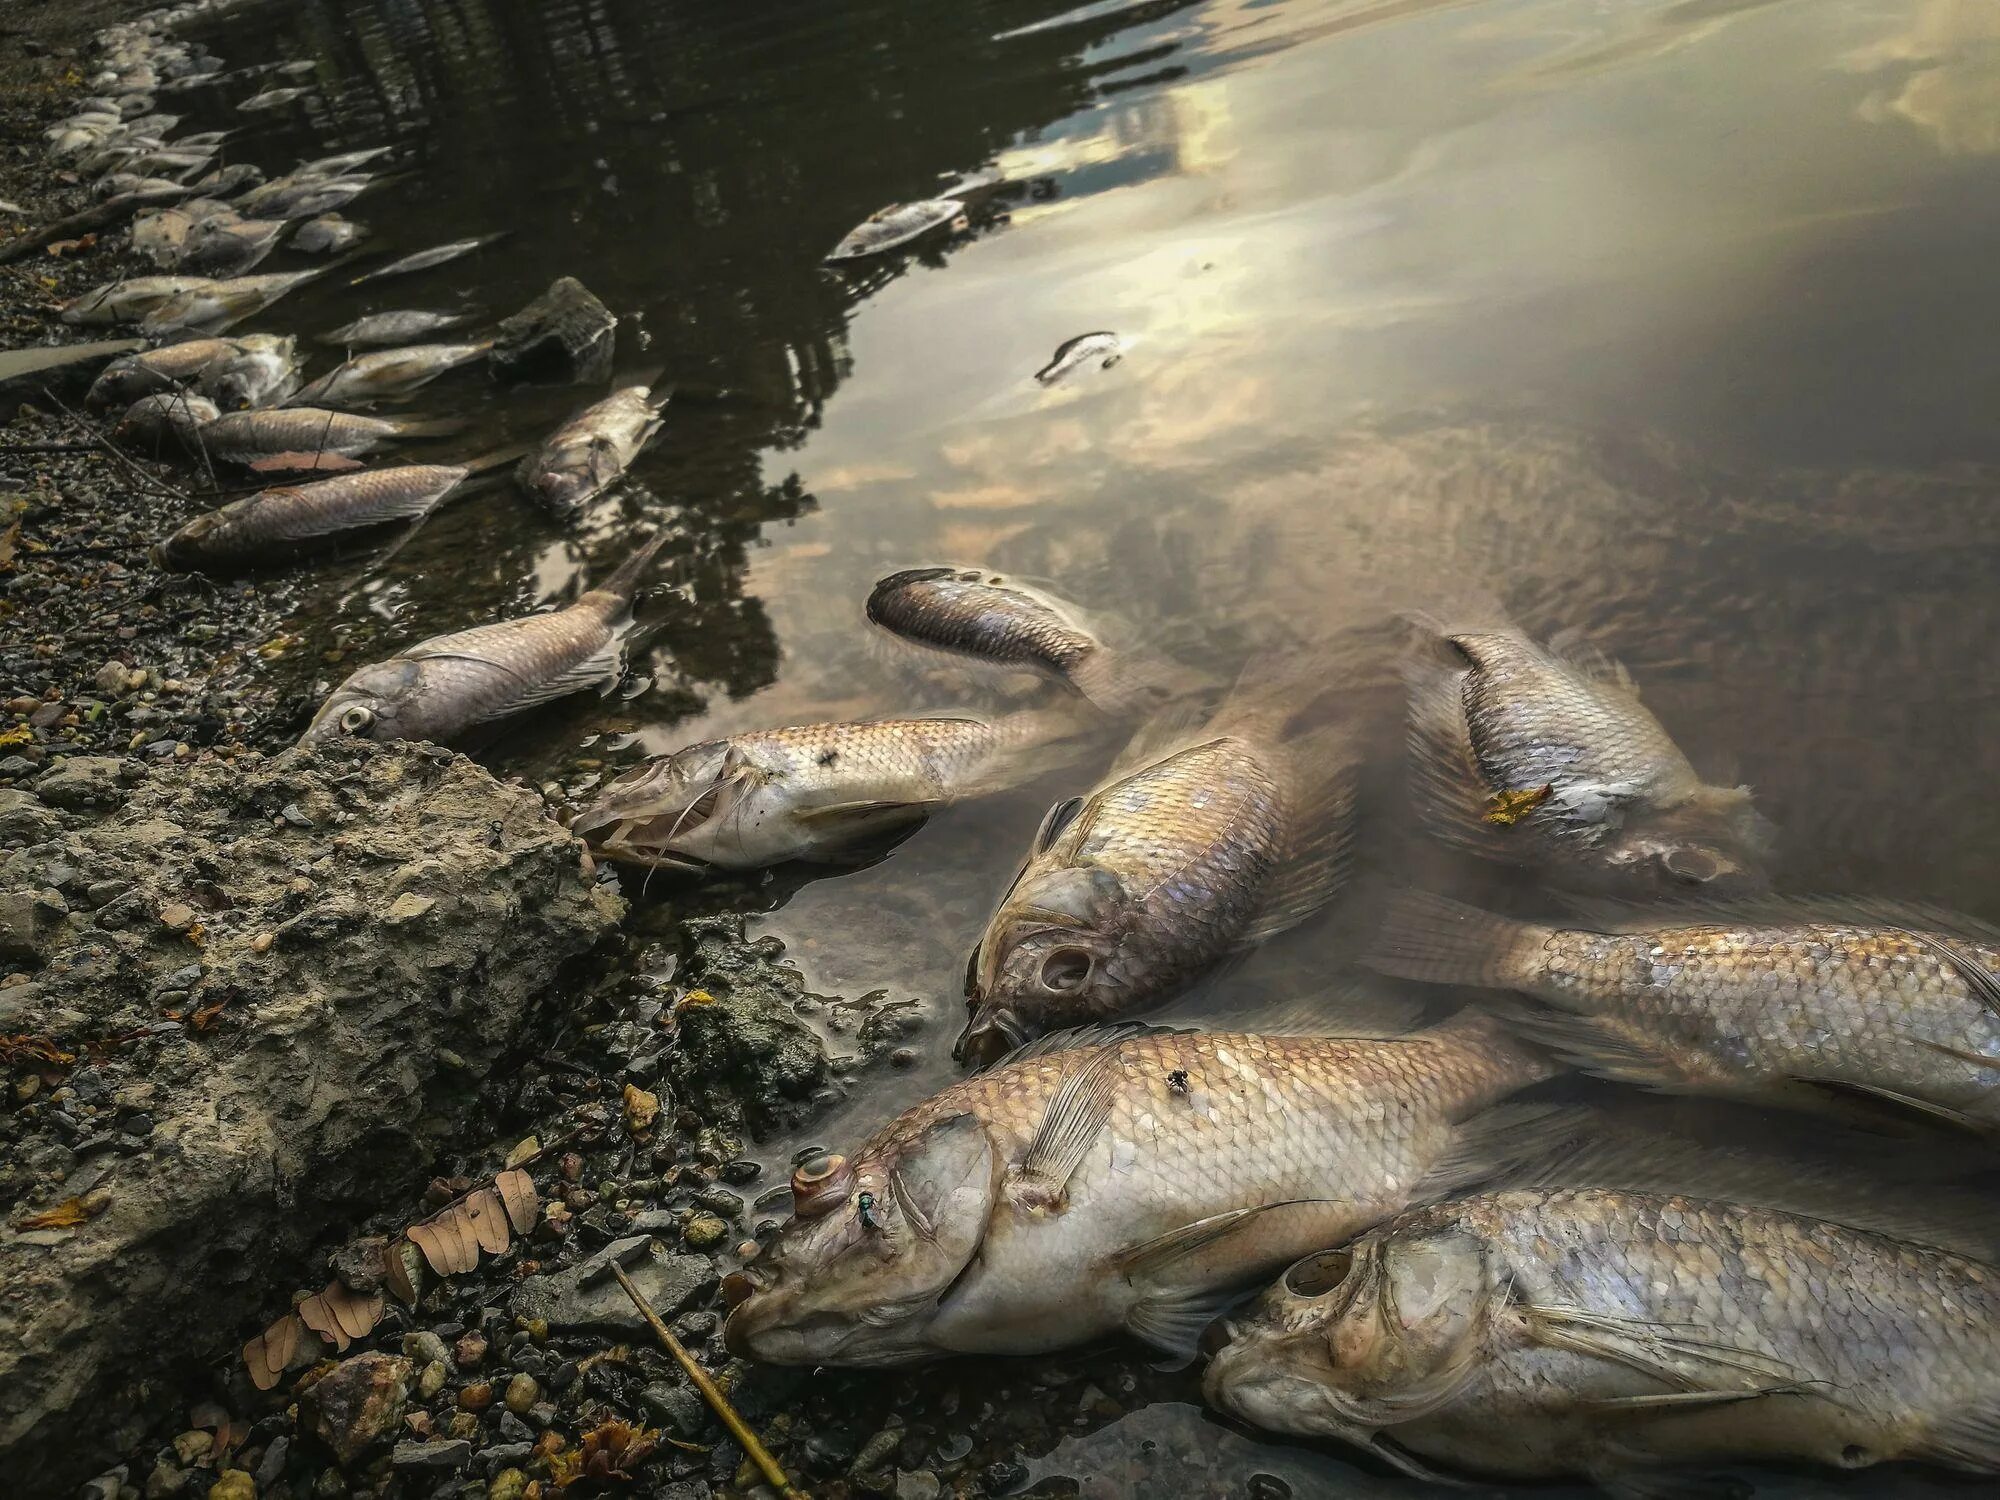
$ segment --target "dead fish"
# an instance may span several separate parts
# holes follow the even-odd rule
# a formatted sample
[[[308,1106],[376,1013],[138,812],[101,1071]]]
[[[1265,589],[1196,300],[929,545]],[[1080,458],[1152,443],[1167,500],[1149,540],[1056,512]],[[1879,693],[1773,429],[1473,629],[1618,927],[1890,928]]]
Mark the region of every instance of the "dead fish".
[[[900,637],[932,648],[997,664],[1027,669],[1064,682],[1097,706],[1115,714],[1164,699],[1170,691],[1166,673],[1159,665],[1113,651],[1099,640],[1071,606],[1002,574],[969,568],[931,567],[900,571],[877,582],[866,603],[867,618]]]
[[[375,184],[377,180],[373,175],[302,178],[287,175],[246,191],[236,202],[243,214],[265,217],[308,218],[343,207]]]
[[[965,206],[961,200],[946,198],[891,205],[878,211],[848,233],[825,258],[832,262],[884,253],[902,246],[939,227],[953,222],[963,214]]]
[[[133,403],[114,427],[112,436],[121,445],[157,452],[171,445],[190,446],[198,432],[216,419],[219,413],[214,404],[203,397],[183,390],[174,390],[146,396]]]
[[[357,285],[432,268],[458,259],[505,237],[504,231],[441,245],[400,258],[352,280],[350,285]]]
[[[242,341],[214,338],[190,340],[116,358],[102,370],[86,394],[86,405],[100,410],[129,404],[146,396],[197,384],[205,373],[242,353]]]
[[[103,177],[92,187],[93,194],[102,200],[129,194],[143,194],[156,199],[170,199],[177,195],[186,196],[194,192],[191,187],[163,178],[147,176],[130,172],[116,172]]]
[[[407,395],[450,371],[483,358],[492,346],[487,343],[414,345],[357,355],[304,387],[294,399],[302,404],[341,408]]]
[[[1160,752],[1141,742],[1093,793],[1057,804],[1046,817],[1017,876],[990,918],[968,969],[968,1021],[955,1055],[977,1064],[1048,1030],[1134,1016],[1171,998],[1224,960],[1300,923],[1330,902],[1344,880],[1352,820],[1352,756],[1341,728],[1295,737],[1290,728],[1295,706],[1276,695],[1239,694],[1198,733],[1180,733]]]
[[[294,336],[250,335],[237,339],[237,353],[205,371],[200,385],[225,413],[280,403],[290,397],[300,383],[301,369]]]
[[[329,344],[356,347],[404,343],[472,322],[478,314],[466,311],[453,312],[412,310],[396,310],[366,315],[325,334],[322,341]]]
[[[1844,914],[1778,899],[1676,917],[1669,911],[1633,914],[1590,927],[1516,922],[1432,895],[1406,891],[1395,899],[1369,963],[1381,971],[1427,982],[1488,985],[1534,996],[1545,1007],[1515,1016],[1516,1024],[1590,1072],[1666,1091],[1736,1096],[1769,1103],[1824,1104],[1824,1090],[1857,1093],[1985,1131],[2000,1125],[2000,933],[1957,915],[1881,905]]]
[[[288,175],[295,179],[343,177],[351,173],[357,168],[391,153],[394,149],[391,145],[372,148],[365,148],[324,156],[301,164]]]
[[[306,87],[288,86],[267,89],[237,105],[239,112],[256,112],[278,108],[308,94],[311,90]]]
[[[739,1355],[774,1364],[881,1366],[931,1359],[955,1352],[1034,1354],[1080,1345],[1122,1330],[1160,1347],[1186,1352],[1230,1290],[1265,1277],[1306,1250],[1339,1242],[1412,1204],[1486,1177],[1512,1155],[1537,1151],[1536,1130],[1515,1111],[1488,1108],[1549,1070],[1489,1019],[1468,1013],[1428,1030],[1387,1040],[1095,1030],[1053,1037],[993,1070],[961,1081],[898,1117],[852,1154],[810,1160],[793,1175],[794,1213],[768,1250],[726,1282],[728,1347]]]
[[[577,692],[608,687],[623,673],[623,646],[632,624],[632,605],[637,586],[669,535],[661,532],[602,584],[563,609],[431,638],[388,660],[361,668],[334,690],[315,716],[300,743],[317,744],[339,736],[391,740],[448,741],[473,727],[518,714]]]
[[[198,179],[194,185],[195,190],[213,197],[222,198],[246,188],[253,188],[266,182],[265,173],[253,164],[239,162],[222,167]]]
[[[1079,335],[1058,346],[1049,362],[1035,373],[1036,382],[1046,386],[1058,384],[1079,370],[1094,364],[1100,369],[1109,369],[1122,359],[1125,346],[1117,334],[1109,331],[1099,331]]]
[[[292,248],[308,253],[336,253],[349,247],[367,236],[367,229],[334,213],[327,213],[311,219],[300,227],[289,243]]]
[[[1418,660],[1409,668],[1409,745],[1420,804],[1433,831],[1449,842],[1487,859],[1547,867],[1552,876],[1639,897],[1703,887],[1712,892],[1760,886],[1770,827],[1754,810],[1748,788],[1705,784],[1648,709],[1624,670],[1575,640],[1537,645],[1489,601],[1474,601],[1431,627],[1443,659]]]
[[[281,76],[303,76],[316,70],[319,63],[310,59],[301,59],[278,64],[271,71]]]
[[[1925,1227],[1844,1203],[1835,1218],[1689,1194],[1546,1188],[1487,1194],[1413,1210],[1348,1247],[1303,1259],[1230,1332],[1203,1379],[1209,1401],[1267,1430],[1346,1441],[1422,1480],[1586,1478],[1626,1496],[1675,1494],[1673,1467],[1740,1461],[1801,1461],[1845,1470],[1910,1459],[1978,1473],[2000,1473],[2000,1268],[1927,1242]],[[1774,1179],[1767,1190],[1782,1199],[1800,1196],[1792,1183]]]
[[[645,383],[626,387],[589,407],[558,430],[518,465],[515,478],[522,489],[560,516],[569,514],[604,492],[621,477],[661,425],[666,395],[653,396]]]
[[[743,733],[694,745],[634,768],[615,779],[572,821],[570,830],[606,858],[647,867],[687,871],[756,869],[795,860],[842,860],[956,801],[1019,784],[1047,769],[1081,738],[1078,718],[1064,712],[1023,712],[988,721],[974,716],[911,718],[803,725]]]
[[[193,225],[186,238],[179,263],[184,269],[199,274],[225,277],[239,275],[254,268],[270,255],[290,225],[286,219],[256,220],[217,215]]]
[[[264,310],[289,292],[326,274],[327,267],[298,272],[242,276],[211,282],[157,304],[140,320],[139,331],[152,337],[182,330],[217,333]]]
[[[383,419],[305,407],[279,407],[236,412],[222,416],[202,431],[202,445],[213,457],[244,464],[282,453],[363,455],[400,440],[449,436],[465,430],[463,420]]]
[[[195,223],[194,218],[178,206],[146,210],[134,219],[130,235],[132,250],[149,258],[156,266],[171,267],[177,265],[189,232]]]
[[[176,571],[216,572],[298,554],[358,532],[393,522],[416,521],[430,514],[472,471],[462,465],[373,468],[298,485],[264,489],[195,518],[153,549],[155,564]]]
[[[65,304],[61,314],[63,321],[75,325],[97,326],[137,322],[158,307],[178,297],[214,285],[208,278],[178,275],[161,275],[122,279],[91,290]]]

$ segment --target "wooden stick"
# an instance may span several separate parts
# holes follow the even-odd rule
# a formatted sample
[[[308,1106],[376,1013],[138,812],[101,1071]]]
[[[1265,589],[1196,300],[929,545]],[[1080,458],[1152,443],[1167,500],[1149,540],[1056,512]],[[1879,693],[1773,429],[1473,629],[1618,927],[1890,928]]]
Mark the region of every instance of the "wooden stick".
[[[786,1474],[729,1402],[727,1398],[663,1322],[621,1266],[613,1260],[611,1270],[657,1338],[688,1376],[704,1399],[771,1485],[787,1500],[809,1500],[804,1494],[792,1486]]]

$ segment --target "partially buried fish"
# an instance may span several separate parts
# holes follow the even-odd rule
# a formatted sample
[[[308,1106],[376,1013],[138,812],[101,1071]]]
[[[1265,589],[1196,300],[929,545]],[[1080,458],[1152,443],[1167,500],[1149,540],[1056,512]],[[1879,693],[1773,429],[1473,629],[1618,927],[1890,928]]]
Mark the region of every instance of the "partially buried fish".
[[[1541,1188],[1489,1194],[1413,1210],[1348,1247],[1304,1259],[1245,1317],[1235,1318],[1203,1381],[1210,1401],[1266,1429],[1353,1443],[1419,1479],[1583,1477],[1627,1497],[1708,1492],[1718,1462],[1801,1461],[1845,1470],[1910,1459],[1977,1473],[2000,1473],[2000,1268],[1926,1241],[1924,1228],[1875,1211],[1829,1217],[1702,1195]],[[1708,1486],[1671,1470],[1705,1465]],[[1772,1183],[1777,1198],[1800,1196],[1785,1182]]]
[[[230,413],[201,429],[200,445],[213,457],[242,464],[284,453],[317,454],[333,453],[355,458],[403,439],[451,436],[465,429],[463,420],[384,419],[306,407],[284,407]]]
[[[450,312],[419,310],[394,310],[366,315],[331,331],[322,337],[322,342],[350,347],[403,344],[441,331],[463,326],[478,315],[468,311]]]
[[[342,736],[382,740],[449,741],[474,727],[510,717],[577,692],[610,687],[624,671],[624,644],[633,624],[632,605],[639,582],[670,535],[661,532],[604,581],[567,608],[430,638],[386,661],[364,667],[339,684],[316,714],[301,743],[320,743]]]
[[[111,434],[120,444],[157,453],[171,445],[192,449],[198,441],[197,434],[216,420],[219,414],[217,407],[204,397],[182,390],[174,390],[146,396],[134,402],[121,417]]]
[[[1547,867],[1554,878],[1637,896],[1704,887],[1712,893],[1759,886],[1770,834],[1747,789],[1705,783],[1639,697],[1625,671],[1577,643],[1539,646],[1487,601],[1477,601],[1432,624],[1439,659],[1418,660],[1410,668],[1410,749],[1422,811],[1439,837],[1488,859]]]
[[[902,246],[943,225],[951,223],[963,214],[965,207],[963,201],[946,198],[891,205],[878,211],[848,233],[826,257],[831,262],[884,253]]]
[[[1493,1103],[1547,1075],[1549,1069],[1490,1021],[1468,1013],[1429,1030],[1387,1040],[1154,1032],[1108,1038],[1092,1032],[1055,1037],[998,1068],[959,1082],[892,1121],[851,1156],[810,1160],[793,1175],[794,1213],[770,1248],[726,1282],[728,1347],[747,1358],[791,1365],[892,1365],[963,1352],[1030,1354],[1084,1344],[1122,1329],[1163,1348],[1186,1351],[1229,1290],[1266,1277],[1307,1250],[1338,1242],[1423,1199],[1481,1180],[1518,1150],[1534,1154],[1537,1127]]]
[[[484,357],[492,346],[488,343],[414,345],[355,356],[302,388],[294,399],[302,404],[336,408],[364,405],[409,394],[443,375]]]
[[[289,86],[268,89],[240,103],[237,107],[240,112],[257,112],[278,108],[311,92],[307,87]]]
[[[298,485],[265,489],[194,518],[153,549],[154,562],[173,571],[217,572],[292,556],[339,540],[353,533],[393,522],[414,521],[428,515],[468,477],[470,468],[456,465],[415,465],[365,470]]]
[[[625,863],[687,871],[755,869],[792,860],[843,860],[946,805],[1021,783],[1069,758],[1081,739],[1077,717],[1060,712],[1024,712],[988,720],[970,715],[813,724],[743,733],[686,747],[616,777],[573,821],[570,829],[603,856]]]
[[[1594,927],[1518,922],[1421,892],[1398,895],[1368,962],[1381,971],[1411,979],[1515,989],[1544,1003],[1516,1018],[1520,1028],[1601,1076],[1669,1091],[1737,1096],[1771,1103],[1824,1104],[1827,1090],[1858,1093],[1987,1131],[2000,1124],[2000,933],[1960,916],[1888,907],[1817,914],[1811,904],[1773,901],[1692,914],[1638,913]]]
[[[1141,748],[1091,794],[1060,803],[1047,815],[1016,878],[988,922],[967,973],[970,1017],[956,1052],[964,1060],[979,1064],[1044,1031],[1133,1016],[1166,1001],[1227,958],[1305,920],[1332,900],[1344,876],[1352,819],[1352,756],[1338,727],[1296,736],[1291,725],[1312,694],[1238,693],[1200,731],[1174,737],[1162,752]]]
[[[1097,706],[1113,713],[1160,701],[1169,693],[1166,672],[1157,664],[1115,651],[1100,641],[1072,607],[1038,590],[997,573],[970,568],[932,567],[900,571],[878,581],[865,604],[868,619],[908,641],[992,663],[1029,669],[1065,683]]]
[[[505,231],[459,240],[408,255],[353,279],[352,286],[432,268],[458,259],[505,237]]]
[[[558,515],[566,515],[597,497],[618,480],[661,426],[666,394],[654,395],[647,384],[630,385],[588,408],[563,425],[517,467],[516,479],[521,488]]]
[[[241,354],[245,340],[214,338],[189,340],[116,358],[102,370],[86,394],[85,403],[96,410],[128,404],[145,396],[189,386],[199,382],[206,373]]]

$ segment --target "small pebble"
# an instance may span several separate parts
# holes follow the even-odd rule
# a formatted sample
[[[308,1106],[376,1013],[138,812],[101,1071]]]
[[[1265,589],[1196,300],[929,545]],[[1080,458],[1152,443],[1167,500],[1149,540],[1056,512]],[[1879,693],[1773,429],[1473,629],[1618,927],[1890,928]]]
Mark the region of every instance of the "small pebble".
[[[483,1411],[494,1402],[494,1390],[490,1381],[478,1381],[461,1388],[457,1398],[457,1404],[463,1411],[475,1413]]]
[[[729,1237],[729,1226],[720,1218],[708,1213],[696,1214],[689,1220],[683,1232],[685,1243],[693,1249],[707,1249],[720,1243]]]
[[[517,1415],[523,1415],[534,1406],[540,1395],[539,1383],[531,1376],[524,1373],[517,1373],[509,1380],[502,1400],[507,1410]]]

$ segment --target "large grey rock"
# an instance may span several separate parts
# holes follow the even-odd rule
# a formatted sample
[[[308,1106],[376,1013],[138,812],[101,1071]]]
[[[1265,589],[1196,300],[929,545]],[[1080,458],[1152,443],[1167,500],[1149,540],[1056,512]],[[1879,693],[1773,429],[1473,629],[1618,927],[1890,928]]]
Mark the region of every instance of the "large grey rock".
[[[515,1317],[545,1320],[553,1331],[584,1328],[643,1335],[647,1325],[611,1269],[614,1262],[622,1264],[635,1285],[662,1318],[670,1318],[705,1298],[715,1287],[718,1279],[714,1264],[705,1257],[671,1254],[646,1235],[618,1239],[578,1265],[557,1273],[529,1277],[520,1284],[510,1299],[509,1310]]]
[[[284,1292],[317,1269],[312,1252],[420,1182],[469,1113],[479,1079],[514,1045],[565,961],[590,949],[623,912],[617,896],[584,873],[579,848],[530,790],[502,784],[472,762],[423,747],[369,745],[141,769],[136,786],[93,774],[87,803],[116,791],[121,808],[65,811],[59,839],[0,856],[0,897],[36,896],[58,864],[69,888],[124,891],[101,908],[72,902],[35,941],[44,960],[30,976],[34,1024],[73,1055],[71,1119],[42,1104],[16,1112],[11,1147],[0,1156],[0,1467],[24,1493],[53,1493],[101,1469],[153,1404],[172,1398],[187,1367],[221,1356],[284,1309]],[[73,1150],[116,1123],[86,1106],[143,1084],[152,1129],[134,1153]],[[21,1217],[85,1193],[95,1214],[77,1227],[16,1232]],[[121,1413],[121,1423],[79,1420],[79,1413]],[[83,777],[76,760],[51,776]]]

